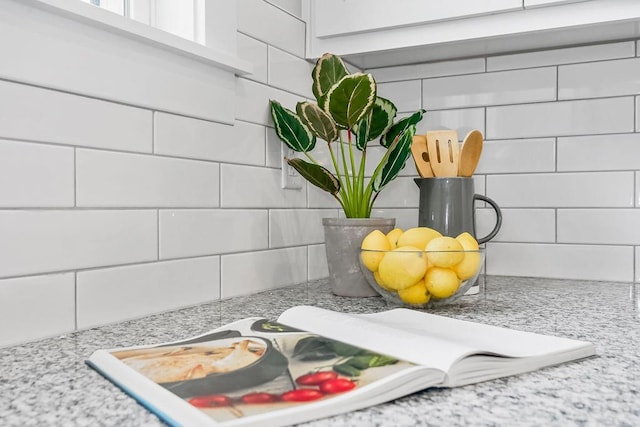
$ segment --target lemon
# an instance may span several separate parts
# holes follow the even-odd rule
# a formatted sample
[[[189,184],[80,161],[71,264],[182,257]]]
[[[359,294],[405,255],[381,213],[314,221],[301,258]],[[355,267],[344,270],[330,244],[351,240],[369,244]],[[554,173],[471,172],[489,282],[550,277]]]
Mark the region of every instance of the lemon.
[[[456,237],[456,239],[462,246],[464,250],[474,250],[474,251],[479,249],[479,245],[475,238],[469,233],[468,232],[464,232],[462,233]]]
[[[455,272],[459,279],[464,280],[469,279],[474,276],[479,269],[481,264],[481,256],[480,252],[466,252],[463,260],[459,263],[452,267],[453,271]]]
[[[396,228],[387,233],[387,237],[390,243],[391,247],[391,249],[394,249],[398,247],[398,240],[403,233],[403,230],[399,228]]]
[[[425,273],[425,284],[428,291],[434,298],[448,298],[456,293],[460,285],[460,280],[454,271],[448,268],[432,267]]]
[[[390,288],[386,285],[385,284],[380,277],[380,275],[378,271],[374,271],[373,274],[374,279],[378,285],[386,291],[395,292],[395,290],[391,288]]]
[[[389,241],[386,235],[381,230],[374,230],[367,235],[363,240],[360,248],[364,250],[361,254],[362,261],[366,268],[373,272],[378,270],[378,266],[380,262],[385,255],[385,252],[391,249]],[[379,251],[381,252],[374,252]]]
[[[431,264],[437,267],[451,267],[461,262],[464,257],[464,249],[460,242],[454,238],[442,236],[432,239],[426,246],[427,256]]]
[[[386,286],[395,290],[405,289],[419,282],[423,277],[426,271],[427,263],[419,249],[415,247],[405,246],[393,250],[387,253],[379,263],[379,272],[380,278]]]
[[[398,247],[408,246],[412,246],[418,248],[423,248],[433,239],[437,237],[441,237],[443,235],[436,230],[426,227],[414,227],[406,230],[399,238],[397,243]]]
[[[428,292],[424,280],[420,280],[418,283],[405,289],[399,290],[398,293],[399,296],[402,301],[409,304],[414,304],[418,305],[425,304],[430,300],[431,295]]]

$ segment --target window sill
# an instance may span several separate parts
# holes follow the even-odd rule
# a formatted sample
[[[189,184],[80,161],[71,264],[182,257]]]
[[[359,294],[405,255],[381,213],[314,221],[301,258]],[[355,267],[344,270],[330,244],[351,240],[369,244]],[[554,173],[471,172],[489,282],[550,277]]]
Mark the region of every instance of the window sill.
[[[229,71],[239,75],[250,74],[252,70],[251,63],[221,51],[212,49],[191,41],[116,14],[82,2],[71,2],[67,0],[23,0],[23,4],[25,4],[98,28],[156,47]]]

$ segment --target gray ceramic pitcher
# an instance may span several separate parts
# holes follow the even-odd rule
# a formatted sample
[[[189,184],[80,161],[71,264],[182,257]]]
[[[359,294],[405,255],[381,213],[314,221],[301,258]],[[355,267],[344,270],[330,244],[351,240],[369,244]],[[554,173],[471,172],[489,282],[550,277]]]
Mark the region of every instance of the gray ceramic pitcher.
[[[437,177],[435,178],[414,178],[416,183],[420,190],[419,209],[419,218],[418,225],[432,228],[447,236],[454,237],[465,231],[473,235],[480,244],[488,242],[497,234],[501,226],[502,220],[501,210],[494,200],[482,195],[475,194],[473,177]],[[486,202],[496,211],[497,221],[493,229],[487,236],[478,238],[476,234],[475,219],[475,203],[477,199]]]

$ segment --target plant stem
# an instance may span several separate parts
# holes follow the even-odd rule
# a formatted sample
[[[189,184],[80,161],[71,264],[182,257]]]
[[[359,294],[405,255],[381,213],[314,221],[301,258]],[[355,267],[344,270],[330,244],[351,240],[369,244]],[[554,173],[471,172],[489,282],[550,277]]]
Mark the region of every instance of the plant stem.
[[[340,145],[342,161],[343,166],[344,170],[345,179],[344,180],[346,184],[345,193],[347,194],[343,195],[344,200],[343,200],[348,207],[348,212],[345,208],[345,213],[347,217],[352,217],[353,213],[353,209],[352,202],[353,204],[352,195],[352,191],[351,182],[349,178],[349,170],[345,153],[344,145],[343,141],[342,132],[340,134]]]

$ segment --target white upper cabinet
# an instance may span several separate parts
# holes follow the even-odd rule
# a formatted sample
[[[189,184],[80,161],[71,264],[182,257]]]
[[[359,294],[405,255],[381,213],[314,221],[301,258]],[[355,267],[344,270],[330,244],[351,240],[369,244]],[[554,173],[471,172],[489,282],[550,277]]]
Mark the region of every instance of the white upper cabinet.
[[[445,1],[408,0],[303,0],[303,17],[307,22],[307,58],[314,59],[327,52],[340,55],[359,68],[366,69],[424,62],[484,56],[514,52],[620,40],[640,37],[640,0],[467,0]]]
[[[409,0],[394,1],[384,0],[312,0],[312,14],[315,20],[314,35],[321,38],[329,36],[390,28],[465,17],[470,16],[494,13],[522,8],[522,0],[461,0],[445,2],[441,1]]]

